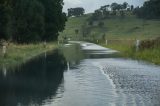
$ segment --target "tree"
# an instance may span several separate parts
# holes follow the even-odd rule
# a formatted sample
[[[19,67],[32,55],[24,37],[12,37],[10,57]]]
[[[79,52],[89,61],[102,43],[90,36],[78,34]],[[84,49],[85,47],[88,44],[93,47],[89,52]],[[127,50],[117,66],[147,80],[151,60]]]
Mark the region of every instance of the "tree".
[[[71,16],[80,16],[84,14],[85,12],[84,8],[80,7],[76,7],[78,8],[69,8],[68,10],[68,14],[69,18]]]
[[[101,8],[99,10],[102,12],[103,18],[108,18],[109,16],[109,9],[110,5],[104,5],[106,6],[101,6]]]
[[[36,0],[15,0],[15,6],[13,8],[13,14],[14,18],[13,22],[14,30],[13,36],[13,40],[18,42],[21,43],[28,43],[32,42],[41,41],[41,39],[44,33],[44,8],[42,4]]]
[[[10,35],[11,31],[11,16],[10,12],[11,14],[11,9],[7,1],[3,0],[1,0],[0,3],[0,39],[5,39],[6,40],[10,39],[11,35],[10,37],[11,33]]]
[[[123,19],[125,17],[125,13],[122,9],[120,12],[120,15]]]
[[[98,24],[98,26],[102,28],[104,26],[104,22],[100,21]]]
[[[76,35],[80,32],[79,31],[78,29],[75,29],[75,33]]]
[[[44,15],[45,23],[45,32],[43,38],[43,40],[56,40],[58,36],[58,33],[62,31],[64,28],[66,20],[67,20],[66,15],[66,14],[62,12],[63,6],[63,0],[38,0],[44,5],[45,13],[45,17]]]
[[[122,5],[122,9],[126,9],[128,7],[128,3],[126,2],[125,1]]]
[[[112,11],[116,11],[118,6],[120,5],[116,3],[112,3],[110,7],[111,7]]]
[[[93,26],[93,21],[91,20],[89,20],[88,25]]]
[[[148,2],[147,0],[141,8],[136,8],[135,7],[134,12],[138,17],[142,18],[151,19],[159,19],[160,17],[160,0],[149,0]]]
[[[95,21],[101,19],[101,18],[103,15],[102,11],[100,10],[95,10],[95,11],[92,15],[91,20]]]
[[[1,0],[0,3],[0,39],[12,39],[16,42],[20,43],[24,43],[37,42],[47,40],[56,40],[58,36],[58,33],[64,29],[65,23],[67,19],[66,16],[66,14],[62,12],[63,4],[63,0]]]
[[[135,10],[134,9],[134,6],[132,4],[131,6],[131,11]]]

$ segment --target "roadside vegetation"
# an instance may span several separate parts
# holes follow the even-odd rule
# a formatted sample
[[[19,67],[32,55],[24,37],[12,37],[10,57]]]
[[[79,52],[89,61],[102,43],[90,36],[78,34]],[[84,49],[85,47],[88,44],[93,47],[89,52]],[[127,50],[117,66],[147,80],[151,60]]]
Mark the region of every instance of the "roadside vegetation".
[[[29,43],[45,41],[57,40],[58,35],[58,31],[59,32],[63,30],[65,25],[65,21],[67,20],[66,14],[62,12],[63,2],[63,0],[1,0],[0,3],[0,40],[2,39],[16,42],[17,43]]]
[[[106,45],[105,43],[100,43],[100,45],[101,45],[108,48],[114,49],[120,51],[120,55],[126,58],[130,58],[134,59],[143,60],[157,64],[160,64],[160,41],[158,40],[143,40],[145,41],[141,41],[141,43],[138,49],[136,48],[135,43],[127,43],[129,44],[123,43],[116,44],[118,43],[116,43],[112,44],[114,43]],[[126,40],[123,40],[123,42],[126,42]],[[153,44],[152,42],[157,42]],[[144,44],[146,45],[148,46],[144,46]],[[157,39],[159,39],[158,37]]]
[[[20,64],[29,60],[37,56],[46,52],[57,48],[57,43],[55,42],[49,42],[51,43],[47,43],[45,46],[44,43],[30,44],[12,44],[14,43],[9,44],[9,45],[6,50],[6,54],[4,54],[0,53],[0,66],[4,66],[2,65],[7,66],[5,65],[10,66],[12,66]],[[1,48],[0,48],[1,51],[3,49]]]
[[[2,65],[15,64],[20,63],[27,60],[48,50],[54,49],[56,47],[55,43],[48,43],[49,42],[53,42],[57,40],[58,34],[60,32],[64,29],[65,23],[67,19],[66,14],[62,12],[63,2],[63,0],[1,0],[0,3],[0,66]],[[43,48],[43,42],[47,43],[47,46]],[[9,42],[9,45],[6,43]]]

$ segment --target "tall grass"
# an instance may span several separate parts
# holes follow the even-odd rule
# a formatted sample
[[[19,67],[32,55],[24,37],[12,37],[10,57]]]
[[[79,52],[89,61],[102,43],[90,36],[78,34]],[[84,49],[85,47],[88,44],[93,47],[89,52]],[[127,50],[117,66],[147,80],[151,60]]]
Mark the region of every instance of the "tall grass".
[[[43,43],[33,44],[23,44],[25,45],[13,44],[14,43],[10,44],[7,48],[6,53],[3,57],[2,52],[2,47],[0,50],[0,66],[5,65],[14,65],[19,64],[32,58],[46,51],[51,50],[52,50],[57,47],[57,44],[55,43],[47,43],[47,45],[48,46],[44,47]]]
[[[114,43],[110,44],[107,45],[103,43],[100,44],[105,47],[114,49],[120,51],[121,56],[128,58],[132,58],[135,59],[148,61],[156,64],[160,64],[160,47],[158,46],[157,46],[150,48],[139,49],[137,52],[136,49],[134,45],[134,43],[130,44],[122,43],[116,44],[118,43],[112,44]],[[125,39],[124,42],[126,42]]]

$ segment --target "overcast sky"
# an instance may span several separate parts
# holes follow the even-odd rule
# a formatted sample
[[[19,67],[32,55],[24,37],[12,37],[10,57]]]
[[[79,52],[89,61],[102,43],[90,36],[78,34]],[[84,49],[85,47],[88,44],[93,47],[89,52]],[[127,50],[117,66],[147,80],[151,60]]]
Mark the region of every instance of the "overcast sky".
[[[92,12],[97,9],[101,6],[108,4],[110,4],[114,2],[121,3],[125,2],[125,1],[129,3],[129,4],[133,4],[135,6],[141,6],[145,0],[64,0],[64,4],[65,2],[63,10],[65,12],[67,12],[67,9],[70,8],[79,7],[83,7],[86,11],[86,13],[88,13]]]

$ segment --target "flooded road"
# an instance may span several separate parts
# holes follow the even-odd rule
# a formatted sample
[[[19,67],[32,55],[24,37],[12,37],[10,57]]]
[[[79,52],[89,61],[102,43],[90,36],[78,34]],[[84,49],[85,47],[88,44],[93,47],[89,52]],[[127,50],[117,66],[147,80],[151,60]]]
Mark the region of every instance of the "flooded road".
[[[13,69],[2,68],[0,72],[0,106],[160,106],[160,66],[158,66],[145,62],[122,58],[118,56],[118,51],[113,50],[104,48],[100,46],[91,43],[79,42],[72,42],[63,46],[58,50],[40,56],[23,65]]]

